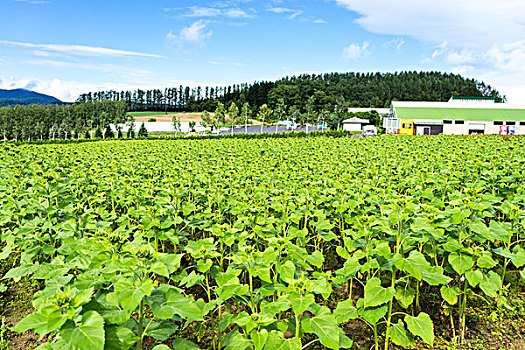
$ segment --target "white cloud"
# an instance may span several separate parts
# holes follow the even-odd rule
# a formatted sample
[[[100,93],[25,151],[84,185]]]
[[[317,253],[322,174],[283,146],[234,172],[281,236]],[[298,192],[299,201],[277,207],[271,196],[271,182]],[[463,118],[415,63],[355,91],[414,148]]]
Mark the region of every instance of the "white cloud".
[[[189,26],[182,29],[179,34],[175,34],[171,31],[167,34],[166,38],[169,40],[181,43],[186,42],[197,44],[202,43],[213,35],[213,31],[207,29],[208,21],[200,20],[195,22]]]
[[[326,24],[327,22],[326,20],[322,19],[317,19],[313,20],[313,23],[318,24]]]
[[[343,55],[343,59],[346,63],[352,60],[359,60],[359,59],[368,57],[372,53],[368,50],[369,44],[368,40],[367,42],[363,42],[360,46],[358,43],[354,43],[344,48]]]
[[[401,38],[396,38],[384,43],[383,46],[383,47],[388,48],[393,47],[397,53],[400,53],[402,50],[403,45],[404,47],[405,41],[405,40]]]
[[[272,8],[268,8],[267,11],[272,12],[278,14],[286,14],[288,19],[292,20],[299,16],[303,13],[303,11],[289,8],[281,7],[274,7]]]
[[[423,59],[421,63],[430,64],[439,60],[450,65],[456,71],[491,84],[503,94],[508,95],[510,102],[525,102],[525,94],[520,95],[525,77],[525,6],[525,0],[507,0],[503,1],[483,0],[474,1],[468,0],[401,0],[397,1],[385,0],[333,0],[337,3],[360,15],[356,22],[365,29],[373,33],[409,37],[426,44],[434,45],[435,49],[432,55]]]
[[[407,35],[425,42],[439,44],[446,41],[453,47],[470,48],[489,48],[492,43],[504,41],[512,42],[523,39],[525,35],[525,0],[508,0],[504,1],[480,0],[474,2],[470,0],[401,0],[397,1],[385,0],[335,0],[336,2],[361,15],[356,21],[365,29],[372,32],[382,34]]]
[[[50,44],[39,44],[31,43],[0,40],[0,45],[4,45],[13,47],[30,48],[37,49],[42,51],[53,52],[77,56],[92,56],[129,57],[147,57],[158,58],[163,57],[158,55],[145,53],[121,50],[107,48],[78,45]]]
[[[216,4],[221,6],[208,7],[206,6],[191,6],[187,8],[165,8],[164,11],[167,12],[176,12],[174,13],[184,12],[178,16],[190,18],[218,17],[222,16],[235,19],[250,19],[255,17],[256,11],[252,9],[248,12],[238,7],[231,7],[225,6],[228,4]]]

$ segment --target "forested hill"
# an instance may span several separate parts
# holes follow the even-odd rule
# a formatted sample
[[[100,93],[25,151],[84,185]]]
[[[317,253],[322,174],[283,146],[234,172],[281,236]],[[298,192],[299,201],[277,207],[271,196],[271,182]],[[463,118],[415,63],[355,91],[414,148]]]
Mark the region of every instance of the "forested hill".
[[[459,75],[435,72],[397,72],[395,73],[347,73],[307,74],[284,78],[275,82],[267,81],[256,82],[252,84],[241,84],[224,87],[199,87],[193,88],[181,86],[162,90],[107,91],[84,94],[79,97],[78,102],[110,100],[124,100],[130,110],[200,111],[215,109],[217,100],[227,105],[234,101],[238,106],[247,102],[253,107],[259,107],[266,103],[273,109],[281,98],[286,106],[295,106],[303,112],[308,100],[313,96],[315,107],[319,109],[333,110],[335,106],[362,107],[374,107],[378,108],[389,107],[392,100],[431,101],[448,101],[452,95],[469,96],[494,96],[497,102],[501,102],[505,99],[499,92],[483,82],[464,78]]]
[[[39,93],[23,89],[6,90],[0,89],[0,107],[5,106],[23,105],[36,104],[62,104],[61,101],[54,97]]]

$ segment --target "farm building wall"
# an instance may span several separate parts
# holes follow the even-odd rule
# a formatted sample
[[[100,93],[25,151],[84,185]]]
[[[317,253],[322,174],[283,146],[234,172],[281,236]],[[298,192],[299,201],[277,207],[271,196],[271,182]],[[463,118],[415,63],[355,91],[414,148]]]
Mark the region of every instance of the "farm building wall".
[[[343,126],[343,130],[350,131],[362,131],[362,124],[358,123],[344,123]]]

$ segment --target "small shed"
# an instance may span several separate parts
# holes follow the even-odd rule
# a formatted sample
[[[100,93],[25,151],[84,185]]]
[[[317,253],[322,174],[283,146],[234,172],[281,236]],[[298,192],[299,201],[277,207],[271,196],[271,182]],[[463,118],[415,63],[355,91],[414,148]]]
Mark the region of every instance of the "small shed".
[[[360,119],[362,118],[352,117],[354,118],[347,119],[342,122],[343,126],[343,130],[352,131],[362,131],[364,126],[370,123],[368,119]]]

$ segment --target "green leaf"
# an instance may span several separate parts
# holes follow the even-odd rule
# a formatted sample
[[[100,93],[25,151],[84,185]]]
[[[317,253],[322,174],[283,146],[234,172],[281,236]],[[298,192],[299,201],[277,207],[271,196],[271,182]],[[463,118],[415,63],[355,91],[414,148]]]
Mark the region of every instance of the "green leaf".
[[[364,308],[379,306],[388,302],[392,299],[395,294],[395,291],[393,287],[384,288],[381,286],[381,282],[379,278],[375,277],[369,280],[365,286],[364,291]]]
[[[129,329],[125,327],[112,325],[113,326],[105,326],[105,349],[125,350],[129,349],[137,342],[139,338]]]
[[[455,305],[457,302],[460,291],[458,287],[454,287],[442,286],[440,290],[441,294],[441,295],[445,301],[451,305]]]
[[[519,268],[525,265],[525,251],[521,250],[519,252],[514,255],[513,256],[511,259],[512,262],[516,268]]]
[[[323,254],[319,251],[315,250],[312,254],[308,256],[307,261],[312,265],[318,268],[321,268],[324,262],[324,258]]]
[[[156,345],[152,350],[171,350],[167,345],[163,344],[158,344],[160,345]],[[108,350],[110,350],[109,348]]]
[[[173,341],[172,346],[173,344],[173,349],[178,350],[200,350],[200,347],[193,343],[193,342],[186,340],[182,338],[178,338]]]
[[[104,321],[102,317],[95,311],[89,311],[83,315],[81,322],[76,324],[69,320],[62,328],[60,331],[62,338],[76,349],[81,350],[103,350],[105,342]]]
[[[373,325],[377,323],[381,318],[385,316],[388,310],[388,305],[384,304],[378,307],[364,308],[364,299],[360,298],[357,302],[356,306],[358,310],[359,315],[368,322]]]
[[[413,317],[407,314],[404,319],[408,329],[412,334],[421,337],[428,345],[433,345],[434,338],[434,334],[433,323],[428,314],[421,312],[417,317]]]
[[[356,307],[355,308],[354,303],[352,299],[347,299],[339,303],[334,311],[334,315],[336,319],[339,324],[348,322],[350,319],[354,319],[358,318],[358,311]]]
[[[467,280],[472,287],[476,287],[483,279],[483,273],[479,270],[470,270],[472,271],[467,271],[465,274],[465,276]]]
[[[193,300],[186,297],[175,289],[171,287],[165,294],[163,299],[161,295],[155,294],[160,297],[151,302],[151,308],[154,315],[160,319],[171,319],[175,313],[181,317],[190,321],[204,321],[201,311],[197,305]]]
[[[404,288],[400,286],[396,287],[396,292],[395,297],[396,299],[402,307],[406,309],[407,308],[411,305],[415,296],[415,290],[411,288]]]
[[[466,254],[462,252],[454,252],[449,255],[448,260],[452,267],[459,275],[463,275],[466,271],[471,270],[474,265],[474,260],[471,256]]]
[[[489,225],[489,227],[490,233],[495,240],[503,242],[509,245],[511,236],[510,232],[506,226],[509,224],[505,223],[500,223],[495,221],[491,221]]]
[[[402,320],[398,320],[398,323],[394,325],[391,327],[390,336],[393,342],[394,343],[405,348],[409,347],[413,342],[413,337],[405,328],[405,326]]]
[[[313,333],[317,335],[322,345],[323,345],[330,349],[339,349],[339,338],[338,325],[336,319],[332,314],[328,313],[324,313],[324,314],[310,318],[311,317],[304,317],[301,323],[304,331],[308,333]]]
[[[496,297],[497,293],[502,287],[501,277],[496,273],[492,271],[489,271],[488,275],[483,275],[483,279],[480,283],[479,286],[483,291],[486,295],[493,298]]]
[[[412,250],[407,258],[403,258],[403,256],[397,253],[394,257],[394,263],[397,268],[401,270],[406,272],[421,282],[423,275],[423,271],[428,270],[431,266],[422,253],[416,250]]]
[[[10,270],[4,275],[3,279],[9,279],[11,278],[16,279],[33,273],[39,269],[39,265],[37,264],[32,264],[30,265],[25,265],[14,268]]]
[[[298,294],[294,293],[289,296],[289,300],[292,306],[293,311],[296,316],[298,316],[304,312],[309,306],[315,302],[315,299],[313,294],[307,294],[306,296],[302,296]]]
[[[292,261],[288,260],[283,265],[279,266],[278,265],[277,272],[279,273],[281,280],[287,283],[292,283],[293,279],[294,281],[296,267]]]
[[[346,335],[344,331],[340,328],[339,329],[339,347],[343,349],[347,349],[352,347],[353,343],[353,341],[349,338]]]
[[[428,270],[427,271],[423,271],[422,276],[423,274],[423,280],[432,286],[435,286],[443,284],[448,284],[452,279],[449,277],[444,275],[443,272],[443,268],[439,266],[435,266],[437,267],[432,267]]]
[[[40,335],[44,335],[52,331],[58,330],[69,318],[65,315],[64,316],[58,306],[54,305],[49,305],[29,315],[16,324],[12,329],[13,331],[21,333],[31,329]]]
[[[478,267],[483,268],[489,269],[492,268],[497,265],[497,262],[493,260],[490,253],[485,253],[480,257],[478,258],[477,263],[476,263]]]
[[[250,337],[254,345],[255,349],[256,350],[262,350],[264,347],[268,338],[268,331],[265,329],[259,330],[261,331],[254,330],[250,333]]]
[[[179,329],[175,324],[170,322],[166,320],[162,320],[159,322],[152,322],[146,331],[145,335],[152,337],[157,340],[161,341],[165,341],[173,334]]]
[[[6,291],[7,290],[7,286],[3,285],[5,284],[0,284],[0,293],[2,293]]]
[[[302,344],[300,339],[295,337],[290,339],[284,339],[281,332],[273,331],[269,334],[266,345],[263,350],[302,350]],[[257,347],[256,350],[260,350]]]

